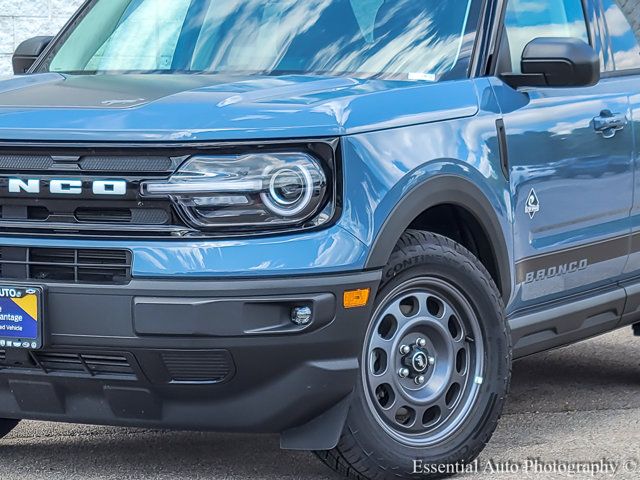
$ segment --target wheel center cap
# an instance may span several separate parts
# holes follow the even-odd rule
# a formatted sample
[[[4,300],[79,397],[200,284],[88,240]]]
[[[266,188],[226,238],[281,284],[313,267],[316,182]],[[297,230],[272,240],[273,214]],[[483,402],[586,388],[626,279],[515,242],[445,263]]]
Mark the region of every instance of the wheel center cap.
[[[429,363],[428,356],[422,351],[416,351],[411,358],[411,365],[414,371],[419,374],[424,373],[428,369]]]

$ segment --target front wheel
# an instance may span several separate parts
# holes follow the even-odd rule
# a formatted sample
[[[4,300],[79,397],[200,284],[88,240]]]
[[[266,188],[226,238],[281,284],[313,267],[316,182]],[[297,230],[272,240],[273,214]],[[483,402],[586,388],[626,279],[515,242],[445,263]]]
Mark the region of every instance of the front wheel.
[[[499,292],[487,271],[471,253],[451,240],[438,235],[409,230],[401,239],[384,271],[383,282],[376,299],[376,307],[364,344],[360,376],[344,432],[337,447],[329,452],[316,452],[320,458],[335,470],[355,479],[415,478],[417,472],[424,478],[439,478],[456,466],[472,462],[486,445],[495,429],[502,410],[510,379],[511,365],[510,337]]]

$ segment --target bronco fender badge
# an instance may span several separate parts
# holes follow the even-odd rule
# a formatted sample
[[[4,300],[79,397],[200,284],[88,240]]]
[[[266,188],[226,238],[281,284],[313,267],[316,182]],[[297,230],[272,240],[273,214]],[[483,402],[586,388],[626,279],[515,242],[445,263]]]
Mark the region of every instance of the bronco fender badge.
[[[525,213],[529,215],[532,220],[536,213],[540,212],[540,203],[537,195],[533,187],[527,198],[525,206]]]

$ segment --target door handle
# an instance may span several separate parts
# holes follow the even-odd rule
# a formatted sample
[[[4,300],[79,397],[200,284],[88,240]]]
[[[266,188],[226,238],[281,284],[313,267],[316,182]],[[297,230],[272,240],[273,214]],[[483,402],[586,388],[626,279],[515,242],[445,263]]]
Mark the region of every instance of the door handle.
[[[628,123],[628,120],[625,114],[613,113],[609,110],[603,110],[600,115],[594,118],[593,121],[594,128],[597,132],[602,134],[604,138],[609,139],[615,137],[616,133],[624,129]]]

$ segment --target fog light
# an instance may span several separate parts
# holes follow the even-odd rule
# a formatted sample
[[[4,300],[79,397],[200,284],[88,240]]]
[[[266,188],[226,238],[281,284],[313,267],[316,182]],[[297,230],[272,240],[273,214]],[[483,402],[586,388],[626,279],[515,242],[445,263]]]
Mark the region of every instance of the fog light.
[[[309,307],[295,307],[292,311],[291,319],[293,323],[302,326],[307,325],[311,322],[312,316],[312,309]]]

